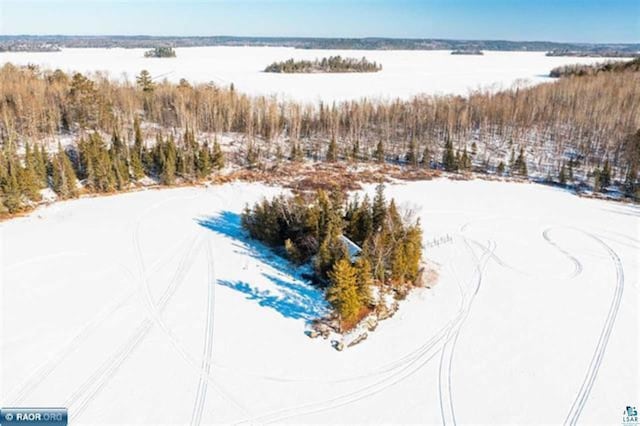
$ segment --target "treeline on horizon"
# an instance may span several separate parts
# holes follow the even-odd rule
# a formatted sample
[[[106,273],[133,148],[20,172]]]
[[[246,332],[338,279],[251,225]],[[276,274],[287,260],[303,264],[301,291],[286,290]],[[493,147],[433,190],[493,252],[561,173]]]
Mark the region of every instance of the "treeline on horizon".
[[[3,184],[15,195],[13,176],[20,181],[16,164],[24,168],[26,142],[36,151],[44,138],[68,135],[76,141],[62,150],[82,180],[80,142],[95,133],[105,139],[101,156],[113,148],[111,140],[115,134],[123,141],[125,152],[130,152],[135,140],[136,120],[142,125],[145,149],[153,149],[155,139],[165,141],[189,131],[199,147],[208,141],[210,151],[216,135],[229,135],[239,141],[234,151],[226,153],[227,161],[243,167],[264,168],[276,161],[336,161],[392,163],[418,167],[434,167],[452,171],[472,171],[523,175],[521,165],[529,165],[529,172],[538,166],[537,159],[544,149],[554,160],[553,179],[561,183],[562,171],[568,184],[579,170],[593,179],[607,165],[609,181],[621,183],[629,196],[638,196],[638,168],[640,161],[640,73],[627,71],[603,73],[576,78],[564,78],[552,83],[494,93],[476,92],[467,96],[418,96],[410,100],[373,101],[369,100],[316,104],[281,101],[274,97],[253,97],[237,92],[233,86],[225,87],[208,84],[154,82],[148,72],[142,72],[134,82],[113,81],[102,75],[67,74],[59,70],[52,71],[6,64],[0,70],[0,139],[5,160],[12,159],[14,167],[2,162]],[[174,139],[176,151],[184,150],[190,164],[197,158],[183,136]],[[144,174],[159,180],[162,172],[156,167],[146,169]],[[126,158],[129,179],[133,177],[131,158]],[[48,161],[65,159],[48,152]],[[51,183],[52,171],[47,179]]]
[[[365,38],[325,38],[303,37],[258,37],[226,36],[117,36],[45,35],[0,35],[0,50],[28,50],[31,45],[36,49],[46,44],[69,48],[106,48],[113,47],[136,48],[152,48],[162,44],[178,47],[217,46],[259,46],[290,47],[308,49],[402,50],[458,50],[477,49],[481,50],[561,52],[611,55],[619,53],[636,54],[640,51],[640,43],[596,43],[592,44],[537,41],[479,40],[426,39],[373,37]]]
[[[382,65],[368,60],[364,57],[359,59],[355,58],[344,58],[338,55],[312,60],[296,60],[292,58],[287,60],[273,63],[267,66],[263,72],[280,73],[313,73],[317,72],[330,73],[357,72],[376,72],[382,70]]]

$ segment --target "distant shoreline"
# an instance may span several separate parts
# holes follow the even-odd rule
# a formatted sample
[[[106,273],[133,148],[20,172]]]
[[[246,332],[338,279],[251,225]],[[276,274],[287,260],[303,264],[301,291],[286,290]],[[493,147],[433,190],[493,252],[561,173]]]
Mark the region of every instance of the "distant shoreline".
[[[548,52],[567,52],[573,55],[606,56],[634,56],[640,53],[640,43],[572,43],[541,41],[475,40],[376,38],[318,38],[296,37],[247,37],[225,36],[123,36],[119,35],[103,36],[57,35],[0,35],[0,52],[5,51],[57,51],[61,48],[96,48],[119,47],[125,48],[186,47],[209,46],[252,46],[291,47],[299,49],[356,50],[441,50],[464,51],[505,51]]]

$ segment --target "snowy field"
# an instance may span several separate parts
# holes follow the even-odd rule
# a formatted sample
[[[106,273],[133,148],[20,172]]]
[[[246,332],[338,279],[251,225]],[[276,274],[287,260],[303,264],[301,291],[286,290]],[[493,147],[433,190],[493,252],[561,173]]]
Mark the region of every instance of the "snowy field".
[[[603,62],[603,58],[546,57],[544,52],[485,52],[484,56],[464,55],[451,55],[449,51],[416,51],[308,50],[278,47],[200,47],[195,48],[177,48],[177,58],[144,58],[144,49],[65,49],[60,52],[18,52],[0,53],[0,64],[7,62],[24,65],[36,64],[45,68],[84,72],[105,71],[113,78],[125,78],[131,81],[143,69],[147,69],[157,79],[166,79],[177,82],[183,77],[192,82],[212,82],[225,86],[233,82],[236,88],[248,94],[273,95],[303,101],[327,101],[363,98],[408,98],[417,94],[450,94],[467,95],[471,90],[484,89],[496,90],[513,86],[551,81],[548,75],[552,68],[566,64]],[[272,62],[291,58],[312,60],[333,55],[359,58],[364,56],[383,65],[383,71],[376,73],[352,74],[274,74],[261,71]]]
[[[638,304],[639,300],[640,210],[637,206],[579,198],[561,190],[529,184],[436,180],[389,186],[386,191],[404,206],[416,209],[425,228],[426,257],[440,264],[440,281],[433,289],[414,292],[394,317],[384,322],[362,344],[337,353],[326,340],[305,337],[306,322],[326,310],[321,294],[301,281],[295,270],[241,233],[238,216],[245,204],[279,191],[259,184],[234,183],[216,187],[156,190],[58,203],[2,224],[2,346],[0,399],[4,406],[68,406],[72,423],[315,423],[322,422],[555,424],[565,422],[620,424],[624,407],[640,403]],[[450,235],[452,242],[434,246],[433,241]]]

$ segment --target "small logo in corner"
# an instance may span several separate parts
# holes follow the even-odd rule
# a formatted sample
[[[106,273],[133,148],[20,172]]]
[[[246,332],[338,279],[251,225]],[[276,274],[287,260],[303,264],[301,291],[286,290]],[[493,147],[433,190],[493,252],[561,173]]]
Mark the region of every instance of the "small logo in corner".
[[[622,424],[626,426],[632,426],[630,425],[637,426],[638,424],[638,416],[637,411],[635,406],[627,406],[624,411],[623,415]]]
[[[13,419],[13,414],[11,413],[7,413],[4,417],[7,422],[11,422]]]

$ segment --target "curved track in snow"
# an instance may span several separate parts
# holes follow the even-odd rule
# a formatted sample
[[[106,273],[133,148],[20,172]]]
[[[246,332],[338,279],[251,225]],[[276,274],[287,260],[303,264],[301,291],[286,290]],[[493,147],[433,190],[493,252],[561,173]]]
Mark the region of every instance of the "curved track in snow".
[[[622,263],[617,253],[600,238],[593,234],[583,231],[582,232],[590,237],[602,246],[607,252],[616,270],[616,284],[606,319],[603,325],[598,341],[579,391],[564,421],[565,425],[576,425],[581,414],[588,399],[604,357],[610,335],[613,329],[618,312],[624,288],[624,272]]]

